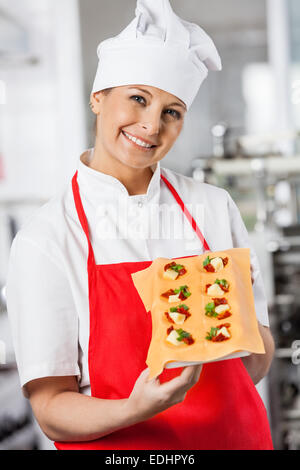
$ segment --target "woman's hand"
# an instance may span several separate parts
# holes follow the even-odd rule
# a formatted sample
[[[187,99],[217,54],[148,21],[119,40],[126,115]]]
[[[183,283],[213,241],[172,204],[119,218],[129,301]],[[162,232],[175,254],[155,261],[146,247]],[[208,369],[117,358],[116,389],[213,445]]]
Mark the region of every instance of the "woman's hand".
[[[170,407],[183,401],[188,390],[196,384],[200,376],[202,369],[202,364],[198,365],[186,366],[180,375],[167,382],[160,384],[159,378],[154,378],[148,381],[149,373],[149,368],[144,369],[138,378],[128,399],[126,405],[129,415],[138,422],[146,420],[165,410]]]
[[[203,365],[185,367],[181,375],[164,384],[160,384],[159,379],[147,380],[149,373],[149,369],[145,369],[136,380],[134,387],[129,398],[119,399],[102,399],[80,394],[76,376],[58,377],[48,377],[32,380],[26,384],[27,393],[35,416],[41,428],[48,438],[54,441],[88,441],[101,438],[113,432],[145,420],[175,404],[183,401],[187,391],[198,381]]]

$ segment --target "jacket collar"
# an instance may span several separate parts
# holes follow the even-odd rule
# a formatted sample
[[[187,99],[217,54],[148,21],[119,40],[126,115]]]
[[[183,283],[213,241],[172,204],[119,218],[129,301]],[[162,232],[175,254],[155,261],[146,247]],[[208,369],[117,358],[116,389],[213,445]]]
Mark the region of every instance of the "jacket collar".
[[[148,201],[158,194],[160,189],[161,169],[160,162],[154,163],[151,167],[153,174],[147,189],[147,193],[136,195],[129,195],[125,186],[115,177],[96,170],[89,167],[88,164],[91,161],[94,149],[92,147],[80,155],[77,169],[78,171],[78,184],[81,185],[87,186],[97,192],[99,191],[105,191],[105,195],[108,196],[108,192],[112,196],[123,197],[131,199],[143,199]]]

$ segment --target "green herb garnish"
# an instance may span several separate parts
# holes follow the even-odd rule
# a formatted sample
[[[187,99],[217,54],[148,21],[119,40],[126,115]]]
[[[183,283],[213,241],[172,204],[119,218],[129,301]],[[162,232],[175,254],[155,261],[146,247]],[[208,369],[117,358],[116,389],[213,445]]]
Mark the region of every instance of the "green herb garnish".
[[[179,289],[174,289],[175,294],[177,294],[181,292],[182,292],[185,297],[185,298],[190,296],[191,294],[191,293],[187,291],[188,287],[187,285],[183,285],[185,286],[180,286]]]
[[[215,327],[211,327],[211,328],[210,332],[207,332],[207,334],[206,339],[208,340],[212,340],[213,337],[217,336],[217,335],[219,328]]]
[[[177,312],[179,308],[185,308],[183,309],[188,310],[189,308],[188,306],[184,304],[181,304],[176,307],[172,307],[170,308],[170,312]]]
[[[223,287],[227,288],[228,286],[228,284],[226,280],[224,279],[218,280],[220,279],[216,279],[215,282],[215,283],[220,285],[220,283]]]
[[[215,303],[213,302],[208,303],[205,307],[205,311],[206,309],[205,315],[212,317],[217,317],[218,315],[215,311]]]
[[[210,256],[207,256],[203,263],[203,267],[208,266],[206,265],[210,264],[210,260],[211,261],[209,257]]]
[[[182,329],[176,329],[178,330],[174,330],[179,334],[179,338],[178,336],[177,339],[178,341],[182,341],[185,338],[190,336],[190,333],[189,333]]]
[[[177,307],[180,308],[185,308],[183,309],[188,310],[189,308],[190,307],[184,304],[181,304]]]
[[[180,264],[178,264],[170,266],[171,269],[177,272],[179,272],[182,268],[183,270],[184,266]]]
[[[181,285],[178,289],[174,289],[174,292],[177,293],[178,293],[185,290],[185,288],[186,290],[188,286],[186,285],[182,286]]]

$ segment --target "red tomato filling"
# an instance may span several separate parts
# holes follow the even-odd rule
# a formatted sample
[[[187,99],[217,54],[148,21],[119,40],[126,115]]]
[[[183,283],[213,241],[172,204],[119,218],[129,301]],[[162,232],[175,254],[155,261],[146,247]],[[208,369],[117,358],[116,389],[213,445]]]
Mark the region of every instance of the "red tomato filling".
[[[208,272],[216,272],[215,269],[211,263],[210,263],[203,267],[205,268],[204,269]],[[224,258],[221,258],[223,263],[224,268],[228,263],[228,257]]]
[[[188,345],[193,344],[195,341],[192,336],[192,335],[187,336],[189,337],[185,337],[181,340],[184,342]],[[174,328],[175,327],[171,326],[167,329],[167,334],[169,335]]]
[[[167,298],[168,300],[169,296],[174,295],[175,295],[175,293],[173,289],[169,289],[169,290],[162,294],[161,295],[161,296]]]
[[[172,266],[176,266],[178,264],[174,262],[173,262],[171,263],[170,263],[166,265],[165,264],[164,270],[166,271],[168,269],[172,269]],[[180,275],[182,275],[186,273],[187,272],[185,268],[184,267],[180,269],[177,271],[178,270],[174,270]]]

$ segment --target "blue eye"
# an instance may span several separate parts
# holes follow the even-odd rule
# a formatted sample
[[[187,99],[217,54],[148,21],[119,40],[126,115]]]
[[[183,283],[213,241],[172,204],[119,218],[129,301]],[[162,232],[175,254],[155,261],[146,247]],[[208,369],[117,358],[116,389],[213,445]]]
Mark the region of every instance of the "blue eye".
[[[181,114],[177,111],[172,109],[168,109],[164,112],[167,114],[169,114],[176,119],[178,119],[178,121],[181,117]],[[134,95],[129,98],[132,99],[138,102],[139,103],[144,104],[142,103],[146,104],[146,101],[142,96],[138,95]],[[143,101],[140,101],[141,100]]]
[[[134,95],[130,97],[132,98],[130,99],[135,99],[135,102],[136,101],[140,103],[140,102],[142,102],[137,100],[142,99],[145,103],[145,99],[139,95]],[[137,99],[134,98],[139,98]]]
[[[177,119],[180,119],[181,118],[181,114],[177,111],[175,110],[170,109],[166,110],[167,115],[168,114],[170,114],[174,117]],[[172,112],[170,113],[169,113],[167,112],[170,111]],[[175,113],[173,114],[172,115],[171,113]]]

